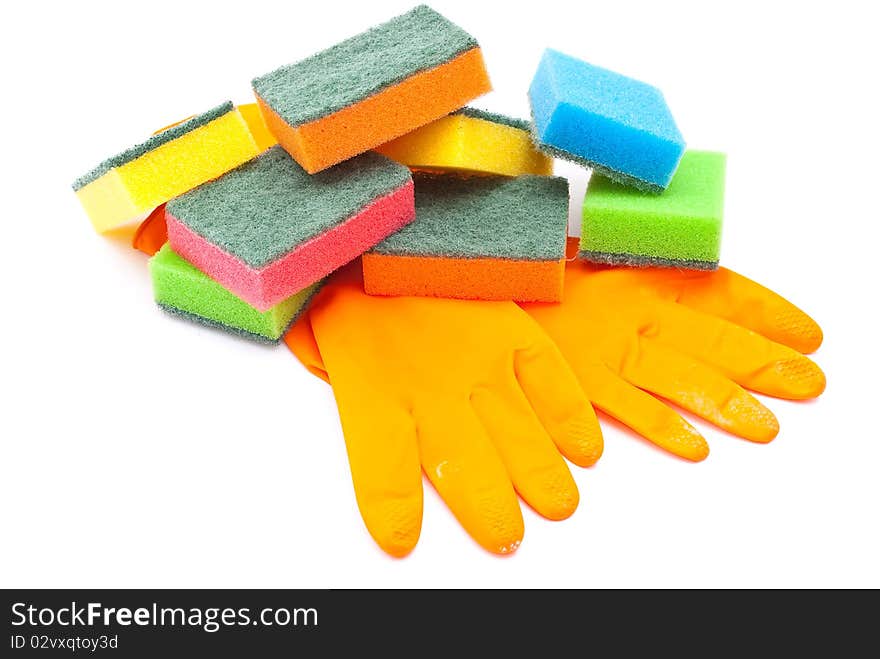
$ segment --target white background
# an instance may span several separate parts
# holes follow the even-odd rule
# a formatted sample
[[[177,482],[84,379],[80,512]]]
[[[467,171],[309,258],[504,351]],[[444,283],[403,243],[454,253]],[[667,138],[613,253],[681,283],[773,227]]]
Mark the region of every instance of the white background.
[[[408,10],[406,2],[212,2],[12,4],[0,27],[3,68],[3,288],[0,495],[0,587],[879,587],[880,431],[878,427],[878,178],[877,25],[865,3],[731,3],[723,9],[705,2],[435,2],[431,4],[480,40],[495,90],[474,105],[528,117],[526,91],[543,49],[548,46],[661,87],[689,146],[728,152],[728,182],[722,263],[787,296],[819,320],[827,340],[815,357],[828,376],[827,392],[806,405],[762,398],[780,418],[781,434],[769,445],[753,445],[698,422],[712,448],[707,461],[693,465],[661,452],[620,426],[605,422],[606,451],[595,468],[574,470],[582,502],[572,519],[554,524],[525,509],[526,537],[517,554],[503,559],[483,551],[463,532],[427,482],[422,538],[412,555],[399,561],[382,554],[365,530],[356,508],[332,390],[306,372],[284,346],[264,347],[164,316],[153,303],[144,255],[95,234],[69,186],[75,177],[164,125],[224,101],[251,102],[250,79]],[[556,172],[572,179],[573,228],[587,173],[560,163]]]

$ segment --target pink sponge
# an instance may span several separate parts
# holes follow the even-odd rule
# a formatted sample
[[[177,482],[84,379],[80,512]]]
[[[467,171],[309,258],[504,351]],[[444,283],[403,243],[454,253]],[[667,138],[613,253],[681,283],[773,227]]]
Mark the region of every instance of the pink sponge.
[[[309,175],[277,145],[244,165],[169,202],[166,207],[168,239],[173,250],[261,312],[318,281],[415,219],[413,181],[407,168],[371,151],[314,175]]]

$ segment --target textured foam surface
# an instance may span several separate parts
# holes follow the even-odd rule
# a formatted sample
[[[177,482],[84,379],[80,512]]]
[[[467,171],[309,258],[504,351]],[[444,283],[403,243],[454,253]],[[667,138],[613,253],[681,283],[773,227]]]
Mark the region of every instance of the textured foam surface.
[[[254,92],[270,130],[284,148],[309,172],[313,173],[386,142],[457,109],[492,89],[478,43],[472,36],[429,7],[420,5],[406,13],[300,61],[279,68],[252,81]]]
[[[685,153],[667,190],[662,195],[648,195],[594,174],[589,183],[583,205],[583,220],[579,257],[596,262],[625,265],[671,266],[692,269],[712,270],[718,267],[722,231],[726,160],[724,153],[690,150]]]
[[[163,130],[157,132],[145,141],[129,148],[120,153],[104,160],[91,170],[75,180],[72,186],[75,191],[94,181],[114,168],[119,167],[162,145],[170,142],[232,111],[234,106],[228,101],[200,115],[196,115]]]
[[[370,295],[426,296],[489,300],[513,300],[523,302],[557,302],[562,300],[564,276],[564,261],[522,260],[507,259],[391,256],[367,252],[362,261],[365,291]]]
[[[150,270],[156,302],[167,311],[210,325],[269,342],[277,342],[306,306],[321,283],[316,283],[292,295],[264,312],[259,311],[224,288],[173,251],[167,243],[149,261]]]
[[[685,148],[685,143],[661,91],[651,85],[587,63],[549,48],[544,53],[528,91],[534,128],[534,137],[539,147],[554,156],[578,162],[611,179],[655,193],[664,190],[669,184]]]
[[[104,232],[131,221],[174,197],[224,173],[257,155],[258,148],[241,114],[229,102],[155,134],[146,141],[107,159],[74,182],[73,188],[97,231]]]
[[[472,108],[464,108],[376,148],[381,153],[416,170],[460,172],[514,176],[525,174],[548,175],[552,173],[552,159],[538,150],[532,142],[529,122]]]
[[[420,174],[415,177],[416,221],[385,239],[363,257],[365,290],[372,295],[427,295],[495,300],[556,301],[561,300],[568,213],[568,182],[565,178],[527,175],[512,178],[495,176],[465,177]]]
[[[166,218],[169,241],[175,251],[262,312],[340,267],[414,219],[412,183],[409,169],[374,152],[366,153],[313,176],[306,173],[277,145],[246,164],[167,203]]]

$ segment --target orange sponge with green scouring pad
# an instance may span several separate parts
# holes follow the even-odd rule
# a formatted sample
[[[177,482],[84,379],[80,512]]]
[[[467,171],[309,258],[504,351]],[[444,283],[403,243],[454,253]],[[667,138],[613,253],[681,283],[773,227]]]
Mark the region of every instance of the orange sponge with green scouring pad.
[[[365,292],[372,295],[429,296],[472,299],[558,302],[562,299],[569,200],[567,179],[560,177],[525,175],[517,177],[487,176],[461,176],[418,173],[414,175],[416,220],[387,238],[362,256]]]
[[[408,12],[298,62],[284,66],[252,81],[253,90],[268,127],[281,145],[309,173],[315,173],[398,137],[462,107],[475,98],[492,90],[480,47],[472,36],[426,5],[420,5]]]

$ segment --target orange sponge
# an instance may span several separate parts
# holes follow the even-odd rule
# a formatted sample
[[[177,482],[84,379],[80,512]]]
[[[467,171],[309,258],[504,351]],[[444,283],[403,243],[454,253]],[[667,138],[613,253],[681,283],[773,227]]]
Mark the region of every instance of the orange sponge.
[[[558,302],[562,299],[569,200],[567,179],[559,177],[525,175],[511,178],[500,176],[461,176],[418,173],[414,175],[416,221],[391,235],[362,257],[365,291],[371,295],[431,296],[473,299]]]
[[[462,107],[475,98],[491,90],[481,50],[474,38],[427,6],[422,5],[406,13],[301,61],[283,67],[253,80],[253,90],[268,128],[285,150],[309,173],[315,173],[389,141]]]
[[[483,258],[460,258],[386,255],[378,253],[366,253],[362,258],[366,293],[376,295],[455,297],[469,299],[559,302],[562,298],[565,260],[526,260]]]

